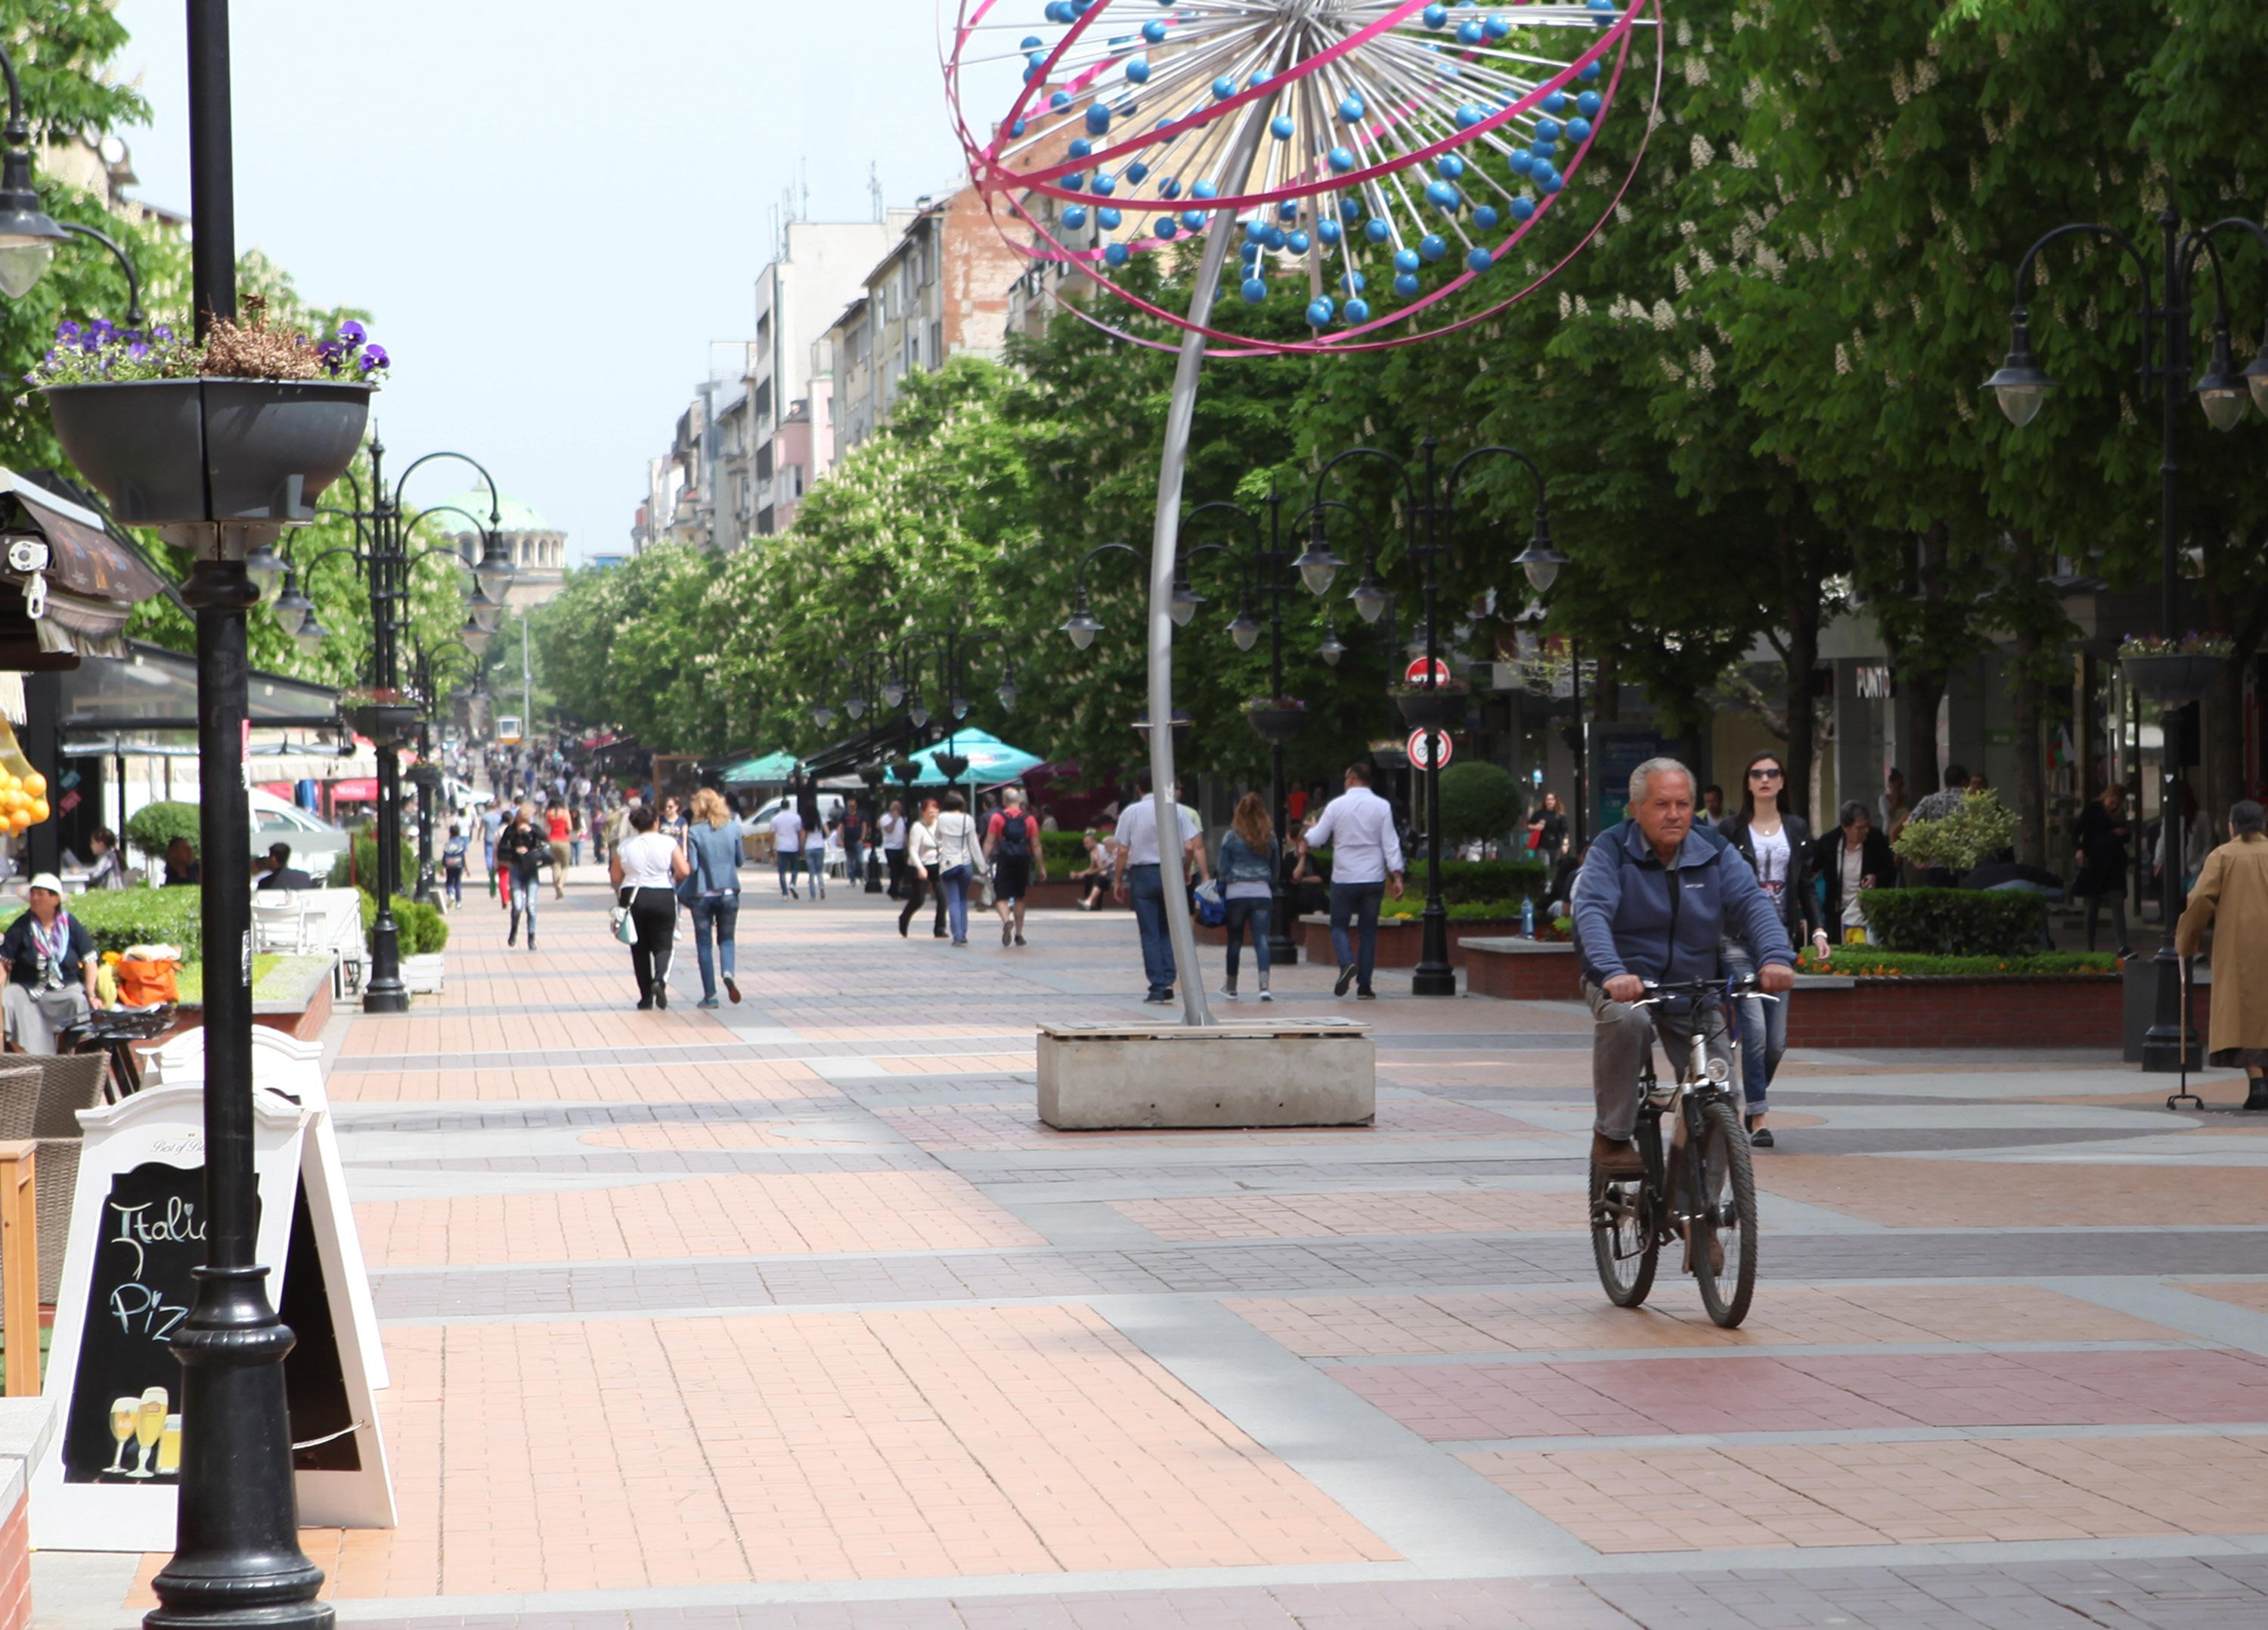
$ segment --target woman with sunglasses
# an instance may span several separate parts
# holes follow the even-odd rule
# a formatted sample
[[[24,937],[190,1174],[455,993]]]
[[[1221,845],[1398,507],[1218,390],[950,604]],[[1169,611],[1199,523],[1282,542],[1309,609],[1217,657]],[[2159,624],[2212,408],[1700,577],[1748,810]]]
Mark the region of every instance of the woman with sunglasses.
[[[1804,818],[1784,808],[1787,789],[1786,763],[1776,752],[1756,754],[1745,769],[1741,810],[1720,827],[1721,835],[1750,864],[1765,892],[1776,901],[1792,945],[1809,944],[1822,963],[1832,952],[1812,889],[1810,832]],[[1765,1125],[1769,1084],[1786,1049],[1788,994],[1776,1001],[1747,999],[1740,1002],[1741,1051],[1749,1132],[1755,1147],[1772,1147],[1774,1137]],[[1728,942],[1724,949],[1729,971],[1739,977],[1753,970],[1745,948]]]

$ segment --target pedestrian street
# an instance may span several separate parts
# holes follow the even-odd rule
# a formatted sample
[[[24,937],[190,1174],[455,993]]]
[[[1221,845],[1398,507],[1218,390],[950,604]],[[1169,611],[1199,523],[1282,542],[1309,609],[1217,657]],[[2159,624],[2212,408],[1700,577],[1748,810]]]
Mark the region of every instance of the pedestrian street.
[[[1791,1053],[1774,1098],[1778,1147],[1756,1155],[1765,1224],[1755,1309],[1737,1331],[1712,1326],[1671,1250],[1647,1307],[1617,1311],[1600,1293],[1584,1222],[1590,1023],[1578,1004],[1410,999],[1406,976],[1381,971],[1378,1003],[1332,1001],[1327,968],[1278,969],[1271,1017],[1350,1013],[1377,1027],[1377,1125],[1314,1132],[1056,1134],[1035,1119],[1033,1023],[1136,1016],[1144,987],[1128,913],[1037,912],[1015,951],[979,916],[968,948],[898,935],[880,895],[789,903],[752,879],[740,925],[741,1004],[700,1013],[688,945],[666,1012],[636,1013],[627,953],[607,936],[604,881],[588,867],[543,914],[541,950],[506,948],[503,913],[476,896],[453,917],[446,992],[396,1017],[340,1012],[325,1036],[329,1078],[393,1381],[379,1400],[401,1508],[395,1530],[303,1534],[350,1624],[816,1626],[2240,1626],[2268,1622],[2268,1126],[2229,1112],[2242,1085],[2214,1072],[2205,1113],[2167,1114],[2160,1079],[2049,1044],[1996,1052]],[[131,1622],[162,1560],[44,1553],[34,1560],[40,1623],[67,1630]]]

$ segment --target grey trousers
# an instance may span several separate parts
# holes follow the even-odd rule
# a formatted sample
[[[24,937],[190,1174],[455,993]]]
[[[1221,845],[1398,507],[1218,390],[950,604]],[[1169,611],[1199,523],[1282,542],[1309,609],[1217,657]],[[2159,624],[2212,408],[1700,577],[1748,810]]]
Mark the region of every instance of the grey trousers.
[[[1633,1135],[1639,1099],[1639,1076],[1644,1059],[1658,1032],[1669,1058],[1671,1075],[1683,1074],[1688,1061],[1696,1007],[1689,1001],[1642,1007],[1615,1001],[1587,979],[1580,988],[1594,1018],[1593,1064],[1596,1132],[1615,1141],[1626,1141]],[[1708,1056],[1730,1062],[1730,1044],[1723,1025],[1712,1017],[1706,1045]]]

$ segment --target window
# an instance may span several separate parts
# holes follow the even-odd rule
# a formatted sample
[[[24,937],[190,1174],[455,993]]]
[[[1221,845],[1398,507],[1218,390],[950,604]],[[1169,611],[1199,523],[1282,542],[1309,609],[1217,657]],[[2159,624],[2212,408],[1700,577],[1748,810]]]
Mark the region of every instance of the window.
[[[941,321],[932,321],[929,339],[930,365],[934,368],[942,366],[945,359]]]
[[[772,382],[769,378],[758,383],[755,402],[755,412],[758,421],[770,421],[772,409]]]
[[[770,480],[773,473],[773,451],[771,444],[768,442],[759,448],[756,457],[756,476],[760,482]]]

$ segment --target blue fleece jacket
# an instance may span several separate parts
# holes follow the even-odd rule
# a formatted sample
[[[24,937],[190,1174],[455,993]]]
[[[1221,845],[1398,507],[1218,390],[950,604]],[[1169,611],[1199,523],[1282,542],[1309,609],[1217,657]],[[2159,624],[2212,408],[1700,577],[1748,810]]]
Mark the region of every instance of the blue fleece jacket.
[[[1625,972],[1659,982],[1714,977],[1719,970],[1719,941],[1728,934],[1747,943],[1758,967],[1771,962],[1793,966],[1794,955],[1777,910],[1746,863],[1712,834],[1689,830],[1671,867],[1665,868],[1635,822],[1624,822],[1602,833],[1587,852],[1574,888],[1574,932],[1584,977],[1596,985]]]

